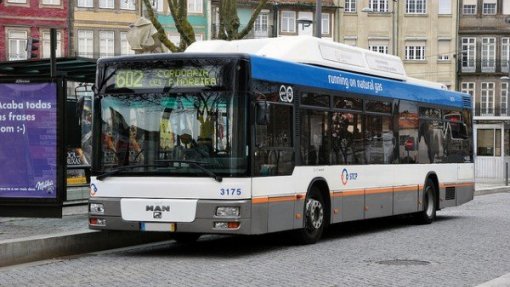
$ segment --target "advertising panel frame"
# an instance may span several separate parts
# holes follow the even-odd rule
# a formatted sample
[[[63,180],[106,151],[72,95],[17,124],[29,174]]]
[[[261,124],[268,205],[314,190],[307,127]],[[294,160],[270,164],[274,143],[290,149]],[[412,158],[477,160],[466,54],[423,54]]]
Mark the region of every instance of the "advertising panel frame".
[[[36,217],[40,218],[47,217],[59,218],[62,217],[62,209],[65,198],[67,188],[66,177],[66,161],[65,130],[65,117],[66,109],[65,104],[66,98],[65,94],[66,90],[66,82],[63,78],[35,77],[30,78],[10,77],[1,77],[0,84],[18,84],[22,85],[52,83],[56,84],[56,120],[55,124],[56,134],[56,151],[55,155],[56,169],[55,197],[49,198],[19,197],[0,197],[0,216],[15,217]]]

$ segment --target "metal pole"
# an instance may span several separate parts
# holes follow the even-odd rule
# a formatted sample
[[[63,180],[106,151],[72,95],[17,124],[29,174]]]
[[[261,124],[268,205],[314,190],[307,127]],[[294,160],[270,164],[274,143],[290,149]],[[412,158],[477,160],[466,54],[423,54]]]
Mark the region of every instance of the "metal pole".
[[[315,37],[320,38],[321,38],[322,30],[321,32],[322,20],[322,0],[316,0],[315,20],[316,23],[315,28]]]
[[[393,0],[392,24],[393,25],[392,34],[393,34],[392,39],[392,54],[396,56],[398,56],[398,46],[397,48],[398,42],[398,15],[399,10],[398,5],[398,0]]]
[[[508,162],[506,162],[505,165],[505,185],[508,186],[509,180],[508,176],[509,166]]]
[[[57,36],[56,29],[51,27],[50,32],[50,76],[51,78],[55,77],[57,72],[56,65],[56,58],[57,40]]]

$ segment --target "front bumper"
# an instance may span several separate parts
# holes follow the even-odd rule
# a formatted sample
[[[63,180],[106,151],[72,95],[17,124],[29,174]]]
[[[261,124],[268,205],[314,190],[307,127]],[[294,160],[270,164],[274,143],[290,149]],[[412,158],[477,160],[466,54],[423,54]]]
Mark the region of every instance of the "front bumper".
[[[252,230],[252,200],[233,200],[229,201],[223,200],[198,200],[197,203],[195,219],[191,222],[167,222],[175,225],[175,232],[207,233],[212,234],[243,234],[247,235],[257,233]],[[104,210],[104,214],[89,212],[89,228],[100,230],[114,230],[143,231],[142,225],[151,222],[133,221],[127,221],[122,218],[121,209],[120,198],[91,198],[88,204],[99,203],[103,204]],[[225,217],[220,217],[215,215],[217,206],[237,206],[241,209],[239,216]],[[239,222],[239,228],[225,229],[215,228],[215,222]],[[104,224],[90,224],[96,219],[104,220]]]

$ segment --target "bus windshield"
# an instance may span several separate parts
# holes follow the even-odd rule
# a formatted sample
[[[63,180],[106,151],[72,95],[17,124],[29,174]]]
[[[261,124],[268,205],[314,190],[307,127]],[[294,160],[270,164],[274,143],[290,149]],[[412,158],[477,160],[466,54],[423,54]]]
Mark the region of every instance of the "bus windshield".
[[[196,92],[129,94],[105,95],[100,101],[101,123],[101,167],[99,171],[104,173],[122,169],[118,174],[129,174],[179,176],[205,176],[203,169],[225,176],[241,175],[245,173],[247,168],[246,157],[244,153],[245,137],[243,120],[239,118],[240,108],[237,98],[229,91]]]

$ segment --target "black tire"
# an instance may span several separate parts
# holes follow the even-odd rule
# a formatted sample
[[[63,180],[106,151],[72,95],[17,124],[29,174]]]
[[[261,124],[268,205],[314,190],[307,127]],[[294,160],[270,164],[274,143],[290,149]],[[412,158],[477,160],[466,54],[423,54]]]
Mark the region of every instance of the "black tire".
[[[430,224],[435,220],[437,208],[436,201],[437,193],[435,185],[431,179],[427,179],[424,189],[423,194],[423,210],[419,212],[416,216],[416,222],[419,224]]]
[[[317,242],[321,237],[326,226],[328,221],[327,216],[328,212],[322,195],[317,187],[312,187],[305,200],[304,213],[303,211],[304,228],[297,230],[297,234],[296,239],[298,244],[313,244]]]
[[[201,235],[202,234],[196,233],[177,233],[173,235],[173,239],[176,240],[177,243],[182,244],[189,244],[193,243],[197,241]]]

